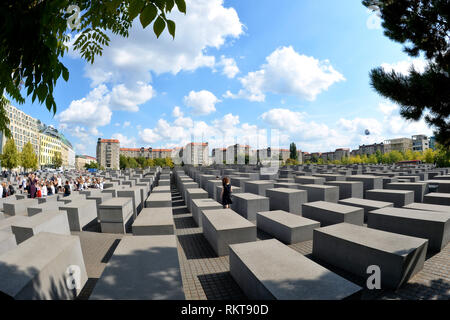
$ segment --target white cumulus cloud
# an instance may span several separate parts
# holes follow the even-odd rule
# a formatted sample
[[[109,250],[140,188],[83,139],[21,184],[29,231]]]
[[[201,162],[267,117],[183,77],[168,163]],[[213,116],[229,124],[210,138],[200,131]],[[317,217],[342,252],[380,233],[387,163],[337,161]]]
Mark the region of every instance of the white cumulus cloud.
[[[184,97],[184,102],[187,106],[192,108],[194,114],[199,115],[206,115],[216,111],[215,104],[221,101],[214,95],[214,94],[206,90],[202,90],[197,92],[193,91],[190,92],[189,95]]]
[[[236,95],[229,91],[223,96],[227,98],[245,98],[251,101],[265,101],[266,93],[284,94],[293,95],[306,100],[313,101],[321,92],[326,91],[332,84],[345,80],[344,76],[333,68],[328,60],[320,61],[318,59],[297,53],[291,46],[278,48],[266,58],[266,63],[262,65],[260,70],[250,72],[245,76],[239,79],[243,87]]]

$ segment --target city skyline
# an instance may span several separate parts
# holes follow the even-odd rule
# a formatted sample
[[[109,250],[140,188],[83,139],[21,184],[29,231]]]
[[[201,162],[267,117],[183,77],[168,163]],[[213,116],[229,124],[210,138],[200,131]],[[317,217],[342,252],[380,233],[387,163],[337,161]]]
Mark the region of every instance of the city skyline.
[[[408,123],[400,117],[398,106],[382,98],[370,88],[368,73],[375,65],[406,72],[412,63],[420,70],[425,65],[422,58],[411,60],[401,51],[401,47],[384,36],[372,13],[359,3],[288,3],[278,7],[276,17],[270,14],[275,11],[274,4],[258,7],[254,1],[211,1],[191,0],[187,4],[193,15],[172,14],[177,22],[177,35],[174,41],[165,33],[157,41],[150,30],[145,30],[136,22],[128,39],[112,37],[110,45],[92,66],[71,52],[63,59],[70,72],[69,82],[59,82],[54,90],[58,111],[55,117],[37,103],[32,104],[29,98],[23,106],[11,103],[33,117],[53,125],[73,142],[76,154],[95,155],[96,140],[99,136],[121,140],[121,146],[131,148],[144,146],[162,149],[185,145],[193,135],[204,141],[208,141],[211,148],[234,144],[237,138],[259,140],[262,147],[270,129],[278,129],[282,138],[280,146],[287,148],[292,141],[304,152],[326,152],[341,148],[354,149],[363,144],[379,143],[385,140],[421,134],[432,136],[432,130],[422,122]],[[293,20],[293,11],[299,16]],[[364,135],[367,128],[371,135]]]

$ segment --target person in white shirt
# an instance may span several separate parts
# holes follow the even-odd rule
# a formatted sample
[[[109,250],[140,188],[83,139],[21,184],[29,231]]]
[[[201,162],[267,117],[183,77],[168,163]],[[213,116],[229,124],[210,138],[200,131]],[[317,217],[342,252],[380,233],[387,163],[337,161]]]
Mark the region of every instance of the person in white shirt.
[[[3,198],[3,187],[0,183],[0,198]]]
[[[55,194],[55,188],[53,184],[53,182],[50,186],[52,193],[53,194]]]
[[[48,194],[47,186],[44,184],[46,183],[44,183],[41,188],[42,197],[46,197]]]

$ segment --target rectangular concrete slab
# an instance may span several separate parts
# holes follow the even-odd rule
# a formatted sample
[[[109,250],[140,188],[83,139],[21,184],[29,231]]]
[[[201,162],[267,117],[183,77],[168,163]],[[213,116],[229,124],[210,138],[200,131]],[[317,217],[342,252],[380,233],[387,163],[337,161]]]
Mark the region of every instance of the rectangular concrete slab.
[[[393,203],[391,202],[378,201],[365,199],[355,198],[346,198],[348,199],[343,199],[338,201],[339,204],[347,205],[362,208],[364,209],[364,221],[367,221],[367,216],[369,211],[375,210],[386,207],[393,207]]]
[[[151,193],[145,202],[145,206],[146,208],[165,207],[172,207],[172,200],[171,193],[166,192],[164,193]]]
[[[366,190],[366,198],[370,200],[380,201],[391,202],[393,203],[394,207],[400,208],[406,205],[410,204],[414,202],[414,191],[399,190],[375,189],[371,190]]]
[[[11,250],[0,256],[0,291],[18,300],[50,300],[73,299],[78,295],[88,279],[87,275],[79,238],[75,236],[43,232],[36,235],[23,243],[15,249]],[[75,272],[78,276],[73,289],[67,286],[68,275]]]
[[[302,204],[307,202],[307,191],[289,188],[275,188],[266,190],[266,195],[269,199],[270,205],[270,210],[283,210],[294,214],[301,215],[302,213]]]
[[[364,279],[368,277],[367,270],[369,266],[379,266],[381,274],[381,288],[391,288],[396,289],[406,282],[423,268],[428,245],[428,240],[368,228],[346,223],[343,223],[316,229],[314,230],[313,239],[313,255],[320,260],[342,269]]]
[[[359,181],[328,181],[324,183],[326,185],[335,186],[339,188],[339,199],[354,198],[363,198],[363,183]]]
[[[362,208],[333,203],[322,201],[317,201],[303,204],[303,209],[302,216],[320,222],[322,226],[326,226],[340,223],[344,222],[351,223],[357,225],[363,225],[364,221],[364,211]]]
[[[82,231],[83,228],[97,218],[97,206],[96,201],[92,200],[82,200],[80,201],[73,201],[67,204],[61,205],[59,209],[67,212],[67,214],[69,225],[71,231]]]
[[[320,201],[324,201],[336,203],[338,202],[339,194],[339,188],[334,186],[320,185],[309,184],[305,185],[298,185],[298,189],[307,191],[308,198],[308,202]]]
[[[183,290],[178,257],[176,239],[174,235],[154,235],[150,236],[125,236],[120,242],[97,283],[90,296],[90,300],[184,300],[185,296]]]
[[[0,255],[1,255],[17,247],[17,244],[15,236],[13,233],[6,231],[0,231]]]
[[[246,219],[252,221],[256,221],[256,212],[270,211],[270,203],[269,198],[262,196],[250,193],[240,193],[234,195],[233,199],[233,203],[231,204],[231,208],[240,215]]]
[[[208,199],[196,199],[192,200],[192,216],[194,220],[199,227],[202,227],[202,221],[203,211],[206,210],[222,209],[223,205],[212,199],[206,198]]]
[[[440,205],[429,204],[421,203],[413,203],[403,207],[403,208],[410,209],[420,210],[427,211],[434,211],[439,212],[450,213],[450,206]]]
[[[427,211],[423,211],[411,209],[397,208],[384,208],[369,212],[367,226],[371,228],[426,239],[429,241],[428,248],[432,251],[439,251],[445,247],[450,240],[450,213]]]
[[[139,215],[132,225],[132,229],[133,235],[143,236],[144,235],[169,235],[174,234],[174,221],[172,213],[172,209],[167,207],[162,207],[158,208],[144,208]]]
[[[70,235],[70,231],[67,213],[65,212],[54,211],[54,212],[41,213],[28,218],[20,222],[17,222],[11,225],[11,229],[15,236],[17,244],[20,244],[30,238],[42,232],[48,232],[65,235]]]
[[[258,300],[338,300],[346,298],[360,291],[360,287],[328,270],[285,245],[275,239],[230,245],[230,273],[249,299]]]
[[[385,187],[385,189],[398,190],[406,190],[413,191],[414,193],[414,202],[423,202],[423,198],[426,193],[428,193],[428,183],[422,182],[409,182],[407,183],[388,183]]]
[[[429,193],[424,196],[424,203],[431,204],[441,205],[450,206],[450,193]]]
[[[229,255],[229,245],[232,244],[245,242],[256,241],[256,226],[232,210],[230,209],[219,209],[217,210],[207,210],[203,211],[203,219],[202,223],[203,227],[203,234],[210,244],[218,256]]]
[[[309,219],[281,210],[274,210],[276,211],[260,212],[257,213],[257,228],[266,232],[281,241],[287,244],[291,244],[305,241],[312,240],[313,236],[313,229],[320,227],[320,222]]]

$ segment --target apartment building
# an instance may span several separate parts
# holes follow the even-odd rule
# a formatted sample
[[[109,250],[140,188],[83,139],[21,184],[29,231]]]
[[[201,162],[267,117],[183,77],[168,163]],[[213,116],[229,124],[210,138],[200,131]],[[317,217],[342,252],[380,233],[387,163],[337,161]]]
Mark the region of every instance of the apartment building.
[[[85,170],[85,164],[89,164],[95,162],[97,162],[97,158],[86,155],[78,155],[76,156],[75,157],[75,168],[80,171]]]
[[[27,142],[31,143],[37,156],[39,153],[39,149],[40,145],[39,140],[39,128],[40,121],[28,115],[22,111],[11,105],[6,105],[5,110],[6,114],[11,122],[8,126],[11,132],[12,137],[16,144],[18,151],[21,152],[24,146]],[[7,138],[3,132],[0,132],[0,153],[3,148],[7,140]]]
[[[115,169],[113,170],[119,169],[120,145],[119,140],[115,139],[106,139],[98,138],[97,145],[96,155],[98,164],[106,169]]]

